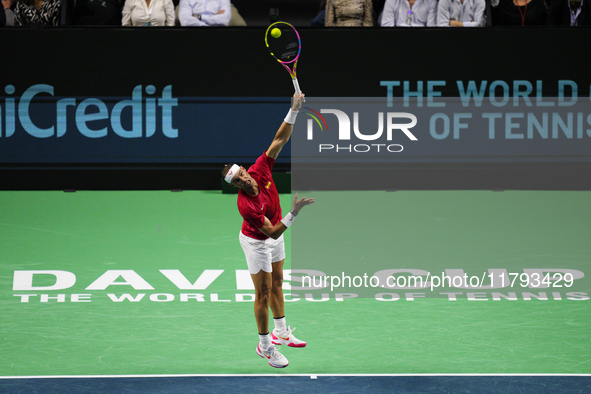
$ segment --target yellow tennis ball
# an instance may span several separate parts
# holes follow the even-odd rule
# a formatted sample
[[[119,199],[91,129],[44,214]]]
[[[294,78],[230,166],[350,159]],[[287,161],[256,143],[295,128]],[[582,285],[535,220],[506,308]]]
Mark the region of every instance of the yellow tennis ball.
[[[281,30],[277,28],[273,28],[275,29],[272,29],[271,33],[272,37],[277,38],[279,38],[281,35]]]

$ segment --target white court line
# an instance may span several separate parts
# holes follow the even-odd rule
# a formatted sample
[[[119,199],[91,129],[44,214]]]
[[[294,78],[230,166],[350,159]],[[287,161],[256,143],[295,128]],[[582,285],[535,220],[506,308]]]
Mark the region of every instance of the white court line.
[[[3,379],[78,379],[109,378],[167,378],[190,377],[218,377],[222,378],[231,377],[308,377],[405,377],[591,377],[591,374],[563,374],[557,373],[543,374],[529,373],[485,374],[472,373],[458,374],[448,374],[426,373],[424,374],[165,374],[143,375],[58,375],[36,376],[0,376],[0,380]]]

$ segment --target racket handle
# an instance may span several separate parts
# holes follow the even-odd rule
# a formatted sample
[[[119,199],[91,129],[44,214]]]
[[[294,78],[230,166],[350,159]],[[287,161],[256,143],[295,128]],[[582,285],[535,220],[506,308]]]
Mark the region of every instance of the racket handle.
[[[299,85],[299,84],[296,77],[295,77],[292,79],[295,91],[298,96],[302,95],[301,94],[301,91]]]

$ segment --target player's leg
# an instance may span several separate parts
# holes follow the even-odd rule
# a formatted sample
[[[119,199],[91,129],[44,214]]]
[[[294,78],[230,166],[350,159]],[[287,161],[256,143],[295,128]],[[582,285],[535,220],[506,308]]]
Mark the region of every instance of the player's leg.
[[[271,338],[268,327],[269,313],[269,306],[272,283],[272,268],[271,264],[272,256],[269,245],[265,241],[255,240],[240,234],[240,242],[246,257],[248,267],[255,289],[255,297],[254,310],[259,336],[259,341],[256,348],[257,354],[268,361],[271,366],[279,368],[286,367],[289,363],[287,359],[279,352],[276,350]]]
[[[271,252],[272,270],[271,274],[272,286],[270,297],[270,305],[274,318],[276,319],[284,317],[284,306],[283,283],[283,268],[286,255],[285,252],[285,247],[284,238],[282,234],[277,240],[270,240],[269,243],[271,247]]]
[[[266,272],[261,269],[257,274],[251,274],[255,289],[254,312],[258,330],[260,334],[268,333],[269,313],[269,309],[272,287],[272,272]]]
[[[284,368],[289,364],[288,360],[276,349],[268,330],[269,322],[269,307],[272,289],[272,273],[261,270],[256,274],[251,274],[255,289],[255,300],[254,304],[255,317],[259,334],[259,342],[256,349],[257,354],[261,357],[267,359],[270,365],[277,368]]]
[[[306,342],[300,340],[295,337],[292,332],[294,329],[287,325],[285,317],[284,306],[283,281],[283,270],[285,255],[285,247],[282,235],[274,244],[272,256],[272,287],[270,297],[270,306],[273,313],[275,329],[272,331],[271,336],[274,344],[279,345],[286,345],[292,347],[306,347]]]
[[[271,288],[269,304],[274,318],[277,319],[281,318],[285,316],[284,309],[283,280],[283,270],[284,260],[272,263],[272,267],[271,278],[272,286]]]

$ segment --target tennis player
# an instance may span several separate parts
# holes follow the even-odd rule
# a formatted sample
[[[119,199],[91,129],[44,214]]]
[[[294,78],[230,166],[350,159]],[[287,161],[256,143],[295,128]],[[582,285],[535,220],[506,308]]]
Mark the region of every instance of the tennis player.
[[[284,145],[289,141],[298,112],[305,96],[294,94],[291,107],[269,147],[248,170],[235,164],[227,164],[222,172],[224,181],[239,189],[237,204],[239,212],[244,219],[239,238],[255,288],[254,312],[259,334],[259,342],[255,350],[259,356],[266,359],[271,366],[284,369],[290,362],[278,351],[275,345],[286,345],[290,347],[305,347],[307,343],[296,338],[292,333],[293,329],[286,324],[284,312],[284,300],[282,288],[285,253],[283,234],[292,223],[303,207],[314,202],[312,198],[299,198],[296,193],[291,211],[282,217],[279,196],[272,177],[273,165]],[[269,335],[269,306],[274,318],[274,330]]]

